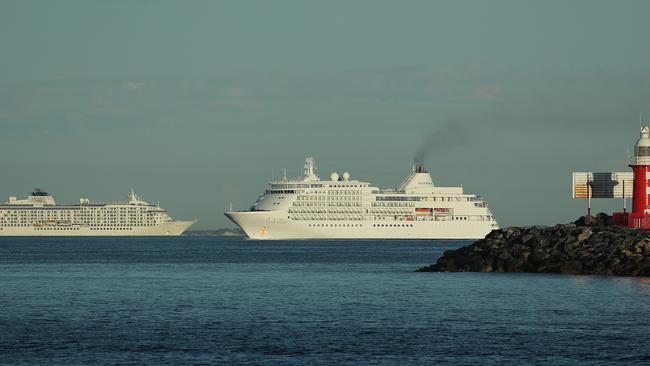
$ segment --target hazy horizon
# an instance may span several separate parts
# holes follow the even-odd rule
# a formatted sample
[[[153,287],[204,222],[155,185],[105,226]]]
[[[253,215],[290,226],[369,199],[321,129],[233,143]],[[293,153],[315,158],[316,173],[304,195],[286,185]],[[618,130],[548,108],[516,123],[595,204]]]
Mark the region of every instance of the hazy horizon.
[[[247,208],[264,189],[272,176],[299,176],[305,156],[315,156],[322,179],[335,170],[383,188],[396,187],[409,172],[414,158],[421,156],[438,185],[462,185],[466,191],[484,196],[501,226],[549,224],[571,220],[585,212],[586,202],[571,199],[571,171],[627,171],[626,154],[638,137],[639,114],[647,124],[650,114],[650,49],[647,44],[649,1],[330,1],[326,2],[210,1],[0,1],[0,140],[3,177],[0,199],[25,195],[37,186],[48,190],[59,203],[77,202],[81,196],[99,201],[124,199],[132,187],[149,202],[159,202],[175,219],[200,219],[195,228],[234,227],[222,214],[231,202],[234,208]],[[618,200],[594,201],[594,211],[611,211],[623,206]],[[423,143],[436,148],[422,150]]]

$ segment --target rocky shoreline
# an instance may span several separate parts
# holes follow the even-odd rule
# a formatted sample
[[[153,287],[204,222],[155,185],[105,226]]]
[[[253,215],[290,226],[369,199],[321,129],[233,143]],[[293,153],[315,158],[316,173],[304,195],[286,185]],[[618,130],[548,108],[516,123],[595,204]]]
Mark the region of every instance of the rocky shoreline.
[[[626,276],[650,276],[650,231],[632,229],[613,225],[611,217],[602,213],[589,219],[582,217],[573,223],[556,225],[551,227],[536,226],[523,228],[511,227],[493,231],[484,238],[470,245],[454,250],[447,250],[435,264],[418,268],[418,272],[515,272]]]

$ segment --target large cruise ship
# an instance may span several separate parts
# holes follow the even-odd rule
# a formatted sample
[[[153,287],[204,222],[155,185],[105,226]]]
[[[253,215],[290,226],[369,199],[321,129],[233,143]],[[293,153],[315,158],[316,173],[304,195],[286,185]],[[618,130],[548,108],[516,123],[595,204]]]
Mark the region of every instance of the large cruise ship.
[[[86,198],[81,198],[79,204],[57,205],[51,195],[40,189],[35,189],[26,199],[20,200],[15,197],[9,197],[9,200],[0,206],[0,236],[160,236],[169,235],[176,236],[181,234],[191,226],[195,221],[174,221],[165,210],[156,205],[145,202],[132,191],[128,202],[114,203],[92,203]]]
[[[482,238],[492,230],[497,229],[498,225],[485,201],[477,195],[465,193],[462,187],[439,187],[434,185],[430,173],[420,164],[414,165],[413,170],[396,189],[381,190],[367,182],[351,179],[349,173],[332,173],[329,180],[321,180],[316,173],[316,166],[313,158],[307,158],[304,167],[304,176],[298,179],[274,181],[249,209],[240,211],[229,211],[224,214],[242,229],[250,239],[473,239]]]

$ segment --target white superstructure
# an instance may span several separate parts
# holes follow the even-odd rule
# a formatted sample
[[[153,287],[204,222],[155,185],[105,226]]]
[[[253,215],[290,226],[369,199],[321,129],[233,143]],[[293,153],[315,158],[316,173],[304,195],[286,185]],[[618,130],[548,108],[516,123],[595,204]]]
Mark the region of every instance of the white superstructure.
[[[116,203],[91,203],[87,198],[81,198],[79,204],[57,205],[51,195],[41,189],[36,189],[25,199],[19,200],[15,197],[9,197],[9,200],[0,206],[0,236],[145,236],[180,235],[196,221],[174,221],[165,210],[156,205],[145,202],[132,191],[128,202]]]
[[[395,190],[381,190],[367,182],[351,179],[349,173],[332,173],[329,180],[321,180],[316,174],[316,168],[313,158],[308,158],[305,163],[304,174],[300,179],[276,181],[270,183],[270,188],[266,190],[248,210],[225,212],[226,216],[243,229],[250,239],[351,239],[355,238],[394,239],[479,239],[498,227],[497,223],[484,200],[477,195],[464,193],[462,187],[435,187],[429,172],[420,164],[416,165],[406,179]]]

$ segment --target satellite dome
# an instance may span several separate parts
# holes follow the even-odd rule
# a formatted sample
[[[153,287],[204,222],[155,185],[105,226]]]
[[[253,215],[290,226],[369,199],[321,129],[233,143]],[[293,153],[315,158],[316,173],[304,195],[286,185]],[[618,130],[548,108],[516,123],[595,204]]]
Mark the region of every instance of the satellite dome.
[[[330,175],[331,182],[332,181],[338,181],[339,179],[339,174],[336,172],[332,172]]]
[[[343,175],[343,180],[345,181],[349,181],[350,177],[350,173],[348,172],[344,172]]]

